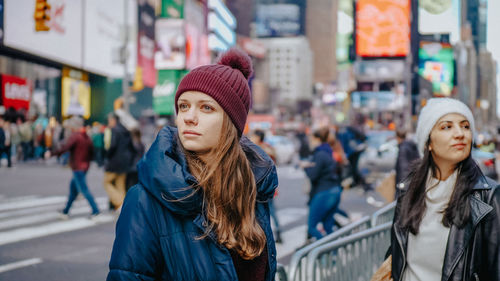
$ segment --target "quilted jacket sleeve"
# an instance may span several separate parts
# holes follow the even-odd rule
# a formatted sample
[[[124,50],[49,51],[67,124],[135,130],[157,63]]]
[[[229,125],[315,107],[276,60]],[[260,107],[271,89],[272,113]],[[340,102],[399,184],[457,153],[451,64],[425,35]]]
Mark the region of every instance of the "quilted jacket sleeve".
[[[153,209],[155,205],[151,202],[152,198],[147,193],[141,185],[137,185],[128,191],[119,219],[116,226],[116,234],[109,266],[110,270],[107,277],[107,281],[142,280],[156,280],[160,279],[161,270],[158,269],[161,262],[161,255],[160,244],[157,232],[157,227],[154,223],[154,213]]]

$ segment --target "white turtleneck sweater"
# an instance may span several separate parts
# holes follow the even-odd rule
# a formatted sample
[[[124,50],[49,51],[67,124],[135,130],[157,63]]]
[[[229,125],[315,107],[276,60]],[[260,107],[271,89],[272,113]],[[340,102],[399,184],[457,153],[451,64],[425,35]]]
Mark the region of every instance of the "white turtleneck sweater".
[[[449,233],[449,229],[442,224],[443,212],[450,200],[456,181],[457,173],[456,171],[444,181],[438,181],[437,179],[430,177],[427,182],[426,211],[419,228],[419,233],[416,235],[409,233],[407,249],[407,266],[404,275],[403,281],[437,281],[441,280],[442,270]]]

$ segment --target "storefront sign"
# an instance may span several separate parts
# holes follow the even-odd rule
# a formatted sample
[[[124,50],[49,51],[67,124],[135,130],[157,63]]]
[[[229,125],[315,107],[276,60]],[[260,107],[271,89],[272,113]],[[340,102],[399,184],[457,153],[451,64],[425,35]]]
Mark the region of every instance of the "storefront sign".
[[[12,107],[17,110],[23,108],[29,110],[30,103],[32,90],[29,80],[13,76],[6,75],[2,75],[1,78],[2,89],[3,105],[6,109]]]
[[[154,27],[155,21],[155,14],[154,7],[150,5],[147,1],[139,1],[138,12],[138,19],[139,27],[138,25],[137,56],[137,66],[141,68],[143,81],[144,85],[153,88],[156,84],[157,72],[154,65],[155,37],[155,31]]]

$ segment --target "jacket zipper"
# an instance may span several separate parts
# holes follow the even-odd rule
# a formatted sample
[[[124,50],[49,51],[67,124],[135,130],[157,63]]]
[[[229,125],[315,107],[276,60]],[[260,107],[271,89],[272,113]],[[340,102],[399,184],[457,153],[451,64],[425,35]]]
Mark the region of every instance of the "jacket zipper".
[[[473,276],[474,276],[474,280],[476,281],[480,281],[480,280],[477,273],[474,273]]]

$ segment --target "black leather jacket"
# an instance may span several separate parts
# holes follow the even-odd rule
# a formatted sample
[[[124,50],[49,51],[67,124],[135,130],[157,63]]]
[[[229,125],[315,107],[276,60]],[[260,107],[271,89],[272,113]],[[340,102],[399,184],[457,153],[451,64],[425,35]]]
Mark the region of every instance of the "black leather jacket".
[[[481,176],[474,186],[470,196],[471,214],[471,219],[465,227],[459,228],[453,225],[450,230],[441,277],[442,281],[482,280],[495,281],[500,281],[500,190],[497,183],[488,177]],[[395,281],[402,280],[403,274],[406,267],[406,260],[408,233],[394,222],[391,231],[391,247],[388,252],[392,254],[392,276]],[[399,214],[400,200],[398,200],[394,220],[396,223]],[[407,183],[399,183],[398,187],[404,189]]]

